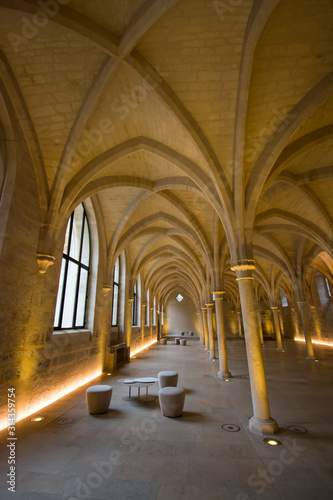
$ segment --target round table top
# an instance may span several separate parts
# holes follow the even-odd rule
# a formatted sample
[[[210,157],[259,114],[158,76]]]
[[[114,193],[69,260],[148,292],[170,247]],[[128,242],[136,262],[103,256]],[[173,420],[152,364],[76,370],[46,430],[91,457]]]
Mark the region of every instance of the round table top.
[[[154,377],[142,377],[134,379],[136,381],[134,382],[145,383],[154,383],[158,381],[158,379]]]

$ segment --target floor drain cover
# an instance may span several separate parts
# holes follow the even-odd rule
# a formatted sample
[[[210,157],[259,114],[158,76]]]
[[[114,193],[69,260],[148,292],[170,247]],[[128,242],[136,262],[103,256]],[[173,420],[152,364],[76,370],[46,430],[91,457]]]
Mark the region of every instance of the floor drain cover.
[[[74,423],[75,419],[71,417],[60,417],[52,423],[52,425],[63,426],[65,426],[70,425]]]
[[[225,431],[232,432],[236,432],[240,431],[240,427],[234,424],[225,424],[221,426]]]
[[[288,430],[294,433],[296,433],[300,434],[308,432],[307,431],[307,429],[303,427],[299,426],[290,426],[286,428],[288,429]]]

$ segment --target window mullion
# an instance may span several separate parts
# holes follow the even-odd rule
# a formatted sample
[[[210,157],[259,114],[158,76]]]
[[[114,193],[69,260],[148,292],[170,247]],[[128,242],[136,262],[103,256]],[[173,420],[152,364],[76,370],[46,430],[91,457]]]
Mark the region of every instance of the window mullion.
[[[67,279],[68,273],[69,259],[68,259],[70,251],[72,238],[73,223],[74,217],[74,211],[71,215],[70,220],[69,234],[68,241],[68,245],[67,249],[68,255],[67,254],[63,254],[63,258],[65,259],[65,265],[64,274],[63,285],[62,294],[59,313],[59,317],[58,328],[62,328],[63,315],[64,305],[66,294]]]

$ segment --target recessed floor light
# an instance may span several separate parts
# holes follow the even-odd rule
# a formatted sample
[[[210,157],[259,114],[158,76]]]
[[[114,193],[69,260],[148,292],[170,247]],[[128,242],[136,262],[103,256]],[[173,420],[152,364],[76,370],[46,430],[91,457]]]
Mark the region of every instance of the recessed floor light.
[[[43,420],[46,418],[43,416],[35,416],[37,417],[33,417],[29,420],[33,422],[38,422]]]
[[[275,446],[283,444],[281,442],[275,439],[269,438],[265,438],[263,441],[267,444],[272,445],[270,446]]]
[[[109,372],[110,373],[106,373],[107,376],[111,376],[113,374]]]
[[[230,379],[228,378],[223,379],[224,382],[230,382]]]

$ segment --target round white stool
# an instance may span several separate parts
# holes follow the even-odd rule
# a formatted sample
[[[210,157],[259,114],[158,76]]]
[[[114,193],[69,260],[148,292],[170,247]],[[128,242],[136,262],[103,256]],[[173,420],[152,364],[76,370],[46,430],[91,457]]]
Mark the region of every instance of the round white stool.
[[[88,412],[94,414],[103,413],[107,412],[111,400],[112,392],[112,387],[108,385],[96,385],[94,386],[90,386],[86,391],[86,399],[88,410]]]
[[[180,341],[180,345],[181,345],[185,346],[187,341],[186,339],[181,339]]]
[[[166,338],[162,338],[161,337],[160,342],[162,345],[166,345],[167,343],[167,339]]]
[[[158,377],[159,383],[161,389],[165,387],[176,387],[178,382],[178,373],[174,371],[162,371],[158,373]]]
[[[182,415],[185,399],[185,389],[178,387],[164,387],[158,391],[160,405],[163,416],[170,417],[178,417]]]

